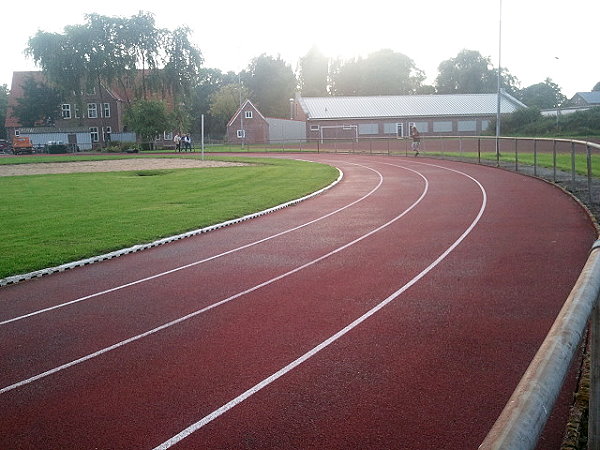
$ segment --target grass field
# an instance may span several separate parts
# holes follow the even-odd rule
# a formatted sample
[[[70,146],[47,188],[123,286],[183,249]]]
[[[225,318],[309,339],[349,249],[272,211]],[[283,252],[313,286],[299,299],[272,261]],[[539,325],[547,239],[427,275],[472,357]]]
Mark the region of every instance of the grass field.
[[[253,166],[100,173],[79,173],[60,175],[39,175],[0,177],[0,191],[3,195],[0,210],[3,238],[0,242],[0,278],[53,266],[218,223],[277,205],[315,191],[331,183],[338,175],[337,170],[325,165],[289,160],[241,158],[231,160],[254,163]],[[41,162],[42,156],[4,159],[22,162]],[[53,157],[49,160],[74,161],[73,157]],[[74,160],[81,161],[86,157],[76,156]]]

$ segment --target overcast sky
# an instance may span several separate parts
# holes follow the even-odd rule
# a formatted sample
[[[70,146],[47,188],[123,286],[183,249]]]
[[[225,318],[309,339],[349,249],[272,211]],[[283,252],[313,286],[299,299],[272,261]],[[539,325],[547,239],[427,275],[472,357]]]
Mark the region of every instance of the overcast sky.
[[[39,30],[62,33],[65,25],[83,23],[85,13],[128,17],[142,10],[153,13],[158,26],[172,30],[183,24],[192,30],[192,39],[205,57],[204,67],[237,72],[247,67],[251,59],[263,53],[283,58],[295,71],[299,59],[315,44],[326,56],[349,58],[388,48],[409,56],[426,75],[428,83],[434,83],[439,62],[456,56],[461,49],[476,50],[491,60],[494,67],[498,67],[499,45],[500,0],[422,0],[418,2],[377,0],[362,2],[350,2],[346,0],[309,0],[290,2],[285,0],[171,1],[146,0],[142,2],[107,0],[98,3],[69,0],[58,2],[35,0],[25,3],[10,1],[3,6],[0,46],[0,84],[10,85],[13,71],[38,69],[23,54],[29,38]],[[502,0],[502,15],[501,64],[520,80],[522,88],[540,82],[549,77],[559,85],[566,96],[570,97],[579,91],[590,91],[600,79],[600,59],[598,55],[598,23],[600,16],[600,1],[596,0]]]

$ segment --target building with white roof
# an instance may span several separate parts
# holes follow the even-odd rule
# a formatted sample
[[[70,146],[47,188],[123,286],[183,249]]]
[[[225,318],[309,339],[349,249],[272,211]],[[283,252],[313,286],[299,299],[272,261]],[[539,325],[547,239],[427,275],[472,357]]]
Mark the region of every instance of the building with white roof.
[[[451,95],[423,95],[352,97],[296,97],[293,113],[295,119],[305,120],[307,124],[307,138],[312,139],[326,139],[372,137],[400,137],[408,135],[410,125],[414,124],[421,134],[437,136],[450,135],[479,135],[487,130],[491,119],[496,117],[498,96],[494,94],[453,94]],[[508,94],[502,93],[500,104],[502,114],[510,113],[527,106]]]

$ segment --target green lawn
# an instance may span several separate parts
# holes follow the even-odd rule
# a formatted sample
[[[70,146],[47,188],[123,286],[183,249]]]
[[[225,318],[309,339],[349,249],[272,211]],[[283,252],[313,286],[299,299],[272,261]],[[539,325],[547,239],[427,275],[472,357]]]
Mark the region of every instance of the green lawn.
[[[273,159],[235,158],[236,161],[253,162],[253,166],[125,172],[0,177],[1,206],[0,210],[3,238],[0,244],[0,278],[43,268],[104,253],[118,249],[218,223],[277,205],[315,191],[331,183],[338,175],[337,170],[326,165],[296,161]],[[29,157],[5,159],[24,161]],[[35,162],[40,162],[40,157],[34,157]],[[55,162],[58,157],[48,157]]]

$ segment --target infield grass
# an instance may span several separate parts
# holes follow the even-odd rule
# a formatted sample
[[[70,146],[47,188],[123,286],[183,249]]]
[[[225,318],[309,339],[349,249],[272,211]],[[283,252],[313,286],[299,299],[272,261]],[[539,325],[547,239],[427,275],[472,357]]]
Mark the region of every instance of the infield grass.
[[[253,166],[97,173],[85,173],[0,177],[2,239],[0,243],[0,278],[53,266],[204,227],[259,211],[311,193],[331,183],[338,175],[337,170],[327,165],[282,159],[220,158],[218,159],[253,163]],[[41,162],[38,156],[34,162]]]

